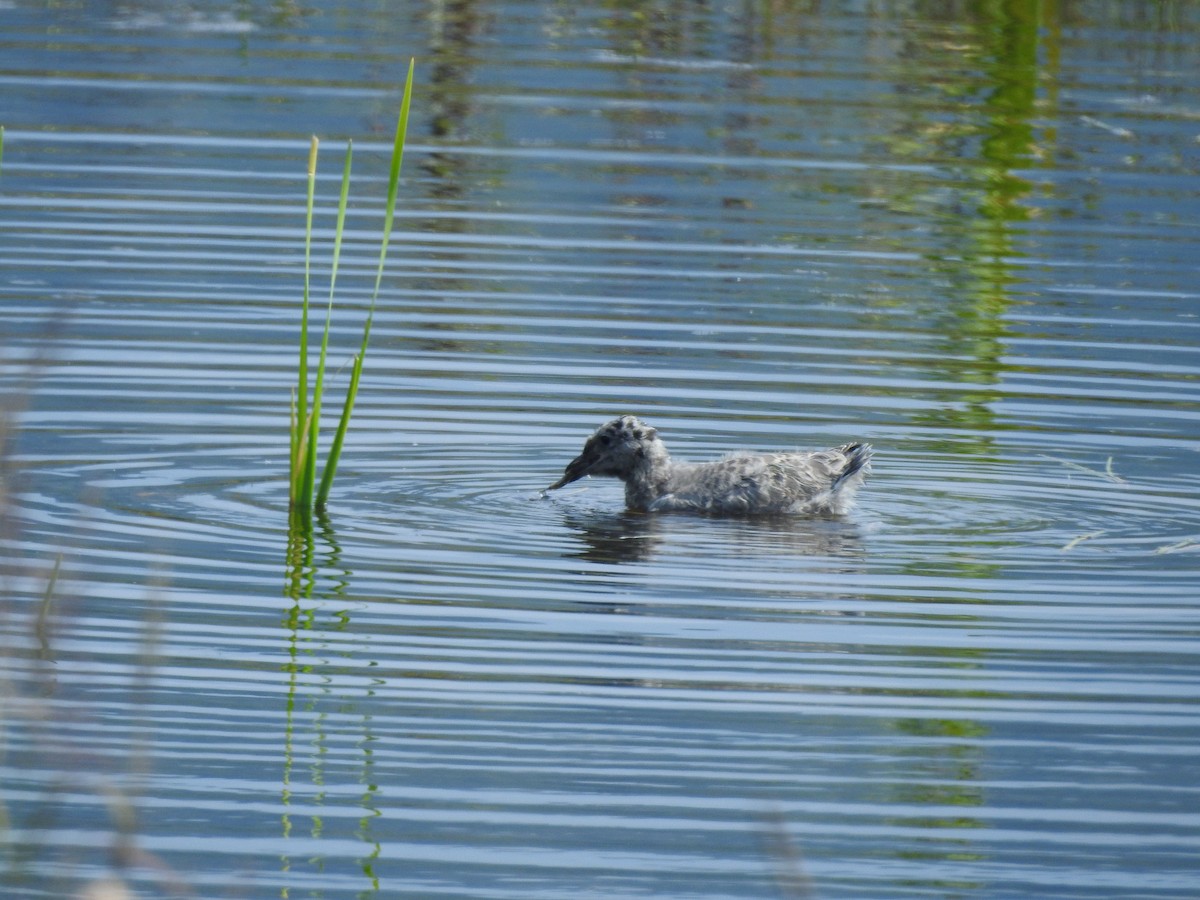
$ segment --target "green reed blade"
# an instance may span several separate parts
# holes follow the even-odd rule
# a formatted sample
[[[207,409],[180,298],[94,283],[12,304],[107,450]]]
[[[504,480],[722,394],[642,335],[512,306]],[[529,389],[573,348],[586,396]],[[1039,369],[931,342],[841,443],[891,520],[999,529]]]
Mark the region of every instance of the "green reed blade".
[[[317,494],[316,508],[319,512],[325,508],[340,457],[346,431],[348,427],[356,398],[359,380],[366,355],[375,308],[380,288],[393,225],[394,214],[407,131],[415,65],[415,58],[410,60],[392,151],[383,234],[377,271],[360,350],[356,358],[343,410]]]
[[[307,412],[307,419],[303,425],[305,448],[301,455],[303,462],[303,476],[300,486],[302,507],[307,510],[311,505],[316,474],[318,445],[316,440],[319,427],[319,409],[315,393],[313,401]],[[319,143],[314,136],[310,159],[310,179],[308,184],[305,265],[305,289],[304,293],[305,307],[306,347],[307,349],[307,317],[310,292],[312,223],[315,189],[316,151]],[[307,394],[307,367],[305,377],[305,386]],[[302,405],[300,413],[305,413]]]
[[[293,508],[307,513],[311,507],[311,490],[306,494],[304,484],[308,469],[302,462],[296,468],[290,484],[290,495],[296,499],[293,503]],[[310,433],[311,413],[308,418],[298,426],[299,439],[297,449],[297,455],[302,460],[307,459]]]
[[[401,108],[395,135],[389,176],[387,206],[386,204],[384,230],[372,299],[371,311],[373,312],[375,300],[379,291],[392,230],[399,178],[402,165],[408,123],[415,63],[415,59],[411,59],[401,104]],[[370,319],[368,319],[368,333]]]
[[[302,490],[305,469],[304,462],[308,447],[310,416],[301,421],[298,416],[296,391],[294,387],[291,392],[290,415],[290,429],[294,445],[289,472],[289,504],[293,509],[307,510],[310,504],[302,501],[311,501],[311,495],[305,499]]]
[[[296,508],[299,493],[300,476],[302,471],[300,459],[306,448],[306,430],[302,429],[298,420],[297,397],[297,390],[293,387],[291,391],[289,413],[289,423],[292,447],[289,463],[289,505]]]
[[[360,352],[354,359],[350,380],[339,425],[330,448],[329,455],[316,500],[316,508],[318,512],[324,511],[328,496],[340,457],[345,436],[357,394],[364,358]]]
[[[308,384],[308,335],[312,232],[317,160],[319,141],[315,135],[311,138],[307,169],[307,188],[301,325],[299,345],[298,384],[296,392],[296,413],[292,421],[291,446],[292,460],[290,504],[307,508],[311,503],[311,492],[305,495],[301,489],[306,480],[303,472],[310,463],[315,466],[315,459],[301,447],[308,442],[302,441],[303,425],[307,422]]]
[[[289,502],[294,505],[295,497],[295,489],[294,485],[298,464],[297,455],[299,434],[298,429],[297,400],[295,386],[291,391],[291,396],[289,420],[290,449],[289,462]]]
[[[317,443],[323,394],[334,293],[339,266],[351,171],[352,151],[352,142],[348,142],[344,162],[335,232],[335,240],[330,279],[330,292],[320,350],[312,403],[310,431],[308,444],[311,467],[306,467],[306,478],[302,489],[307,502],[311,502],[315,484]]]
[[[353,146],[353,140],[348,140],[345,156],[335,235],[330,282],[329,297],[329,309],[331,312],[334,296],[334,292],[339,266],[349,189]],[[327,331],[328,329],[328,313],[327,315]]]

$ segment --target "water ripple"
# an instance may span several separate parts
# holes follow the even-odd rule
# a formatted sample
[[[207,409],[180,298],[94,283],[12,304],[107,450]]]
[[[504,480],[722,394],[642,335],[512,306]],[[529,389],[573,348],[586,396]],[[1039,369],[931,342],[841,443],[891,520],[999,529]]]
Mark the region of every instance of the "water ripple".
[[[0,884],[36,896],[71,896],[104,872],[116,837],[144,855],[122,871],[145,896],[206,895],[635,896],[866,896],[1184,896],[1194,885],[1200,505],[1193,477],[1200,448],[1193,121],[1197,21],[1177,4],[1159,20],[1088,6],[1026,22],[855,11],[681,9],[675,21],[598,6],[560,14],[517,2],[493,17],[471,10],[156,12],[0,4],[5,30],[5,149],[0,216],[0,405],[6,414],[0,622],[4,808],[31,853]],[[287,410],[296,364],[307,134],[360,135],[332,331],[327,413],[339,405],[373,284],[396,82],[413,43],[424,60],[400,207],[356,412],[327,516],[290,535],[286,494]],[[734,520],[627,513],[619,483],[596,479],[542,495],[598,423],[625,411],[648,418],[680,459],[871,441],[878,455],[858,509],[844,520]],[[341,145],[325,141],[317,185],[314,297],[324,301]]]

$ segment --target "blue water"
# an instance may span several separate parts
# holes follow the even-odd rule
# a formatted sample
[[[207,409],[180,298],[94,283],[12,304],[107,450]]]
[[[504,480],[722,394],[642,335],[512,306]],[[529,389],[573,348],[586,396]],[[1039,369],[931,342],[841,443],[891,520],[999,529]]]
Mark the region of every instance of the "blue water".
[[[1200,258],[1200,15],[1188,2],[1040,5],[1012,0],[976,13],[887,2],[866,7],[475,4],[0,6],[0,355],[3,528],[0,558],[0,894],[59,898],[113,878],[139,897],[1192,897],[1200,884],[1200,639],[1200,306],[1195,261]],[[679,459],[871,441],[877,459],[856,511],[844,520],[758,522],[624,513],[619,483],[594,479],[542,496],[597,424],[626,411],[652,422]],[[410,56],[418,78],[397,218],[356,411],[327,517],[306,534],[288,533],[286,410],[296,371],[308,138],[321,136],[314,297],[323,304],[344,139],[354,139],[354,182],[334,312],[329,429],[361,336],[378,256],[390,139]]]

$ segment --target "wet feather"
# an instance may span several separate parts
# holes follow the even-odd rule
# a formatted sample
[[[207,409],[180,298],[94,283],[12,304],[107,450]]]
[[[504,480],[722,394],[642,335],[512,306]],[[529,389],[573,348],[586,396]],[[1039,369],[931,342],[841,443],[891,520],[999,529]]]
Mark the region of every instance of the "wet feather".
[[[601,426],[587,441],[582,452],[566,468],[562,477],[547,489],[554,490],[588,475],[617,477],[625,483],[626,505],[634,511],[688,511],[724,515],[813,514],[843,514],[851,508],[857,491],[870,467],[871,446],[853,442],[833,449],[810,452],[758,454],[739,451],[711,463],[682,463],[673,461],[656,430],[632,416],[621,416]]]

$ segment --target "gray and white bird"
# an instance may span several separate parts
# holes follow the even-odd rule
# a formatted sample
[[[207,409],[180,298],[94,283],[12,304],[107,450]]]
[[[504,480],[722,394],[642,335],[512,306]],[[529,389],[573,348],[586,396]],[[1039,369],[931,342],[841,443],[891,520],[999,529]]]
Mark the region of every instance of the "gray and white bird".
[[[561,478],[545,490],[555,490],[588,475],[617,477],[625,483],[626,507],[637,512],[688,511],[718,515],[843,514],[851,508],[857,491],[870,467],[871,447],[864,443],[852,443],[833,449],[810,452],[756,454],[745,452],[734,453],[714,462],[694,464],[673,461],[656,430],[633,416],[623,415],[601,426],[586,442],[581,453],[568,464]]]

